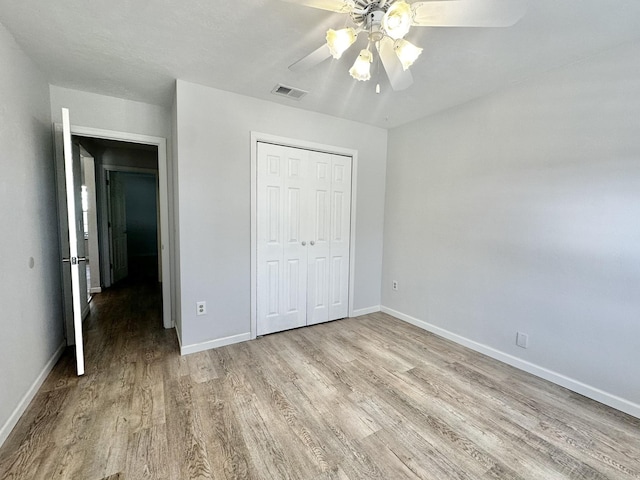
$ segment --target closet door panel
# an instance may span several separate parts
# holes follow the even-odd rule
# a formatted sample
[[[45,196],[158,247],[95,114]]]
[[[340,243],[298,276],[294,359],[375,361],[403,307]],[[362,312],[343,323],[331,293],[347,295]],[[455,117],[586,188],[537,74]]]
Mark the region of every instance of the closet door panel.
[[[257,329],[257,335],[261,335],[306,325],[306,281],[307,269],[305,248],[300,245],[300,237],[304,229],[303,220],[304,204],[303,185],[304,179],[299,170],[304,164],[304,159],[292,149],[268,144],[259,143],[257,154]]]
[[[349,263],[350,247],[351,203],[351,158],[332,154],[331,185],[331,210],[330,247],[329,302],[329,320],[344,318],[348,316]]]
[[[258,150],[257,168],[258,172],[257,211],[257,288],[260,293],[257,298],[258,336],[267,333],[272,326],[280,321],[282,314],[282,277],[283,271],[282,258],[284,226],[282,216],[283,198],[282,159],[280,153],[259,143]]]
[[[293,328],[306,325],[307,309],[307,251],[305,234],[306,228],[305,213],[307,209],[306,188],[306,168],[308,152],[302,150],[285,147],[279,147],[285,151],[285,157],[286,167],[284,173],[285,198],[284,203],[284,218],[285,238],[283,256],[285,270],[283,286],[284,314],[287,319],[286,328]]]
[[[309,271],[308,276],[309,283],[307,293],[307,324],[310,325],[328,321],[329,317],[329,294],[330,254],[331,244],[330,240],[331,222],[331,155],[318,152],[309,152],[307,194],[309,199],[308,220],[308,227],[309,242],[307,250]]]

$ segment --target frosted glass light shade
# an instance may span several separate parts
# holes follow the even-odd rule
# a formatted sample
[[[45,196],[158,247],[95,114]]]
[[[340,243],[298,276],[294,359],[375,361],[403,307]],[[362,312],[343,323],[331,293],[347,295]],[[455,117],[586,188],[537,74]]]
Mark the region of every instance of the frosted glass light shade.
[[[363,49],[360,53],[353,66],[349,71],[350,75],[355,79],[361,81],[366,81],[371,78],[370,69],[371,62],[373,57],[371,52],[367,49]]]
[[[412,16],[410,5],[403,0],[400,0],[391,5],[383,17],[382,22],[382,26],[388,36],[394,39],[399,39],[403,37],[408,33],[411,26]]]
[[[339,59],[342,55],[355,41],[357,37],[355,30],[350,27],[338,30],[328,29],[326,36],[327,44],[332,55],[335,59]]]
[[[423,49],[414,45],[407,41],[403,39],[399,39],[394,42],[394,49],[396,54],[402,65],[403,70],[407,70],[415,61],[419,56]]]

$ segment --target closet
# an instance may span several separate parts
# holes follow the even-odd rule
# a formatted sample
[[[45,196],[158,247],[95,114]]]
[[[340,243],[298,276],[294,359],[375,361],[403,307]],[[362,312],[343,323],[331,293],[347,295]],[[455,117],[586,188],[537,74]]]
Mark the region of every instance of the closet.
[[[351,197],[351,157],[259,142],[257,143],[257,335],[261,335],[342,318],[348,316],[349,270]]]

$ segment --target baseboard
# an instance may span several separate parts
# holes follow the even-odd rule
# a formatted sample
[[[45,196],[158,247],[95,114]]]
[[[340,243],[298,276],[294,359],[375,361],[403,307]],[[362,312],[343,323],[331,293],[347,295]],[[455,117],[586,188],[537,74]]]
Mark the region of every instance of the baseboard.
[[[100,293],[102,292],[102,288],[100,287],[91,287],[90,289],[90,293],[92,294],[96,293]]]
[[[66,348],[66,342],[63,342],[58,348],[46,364],[43,369],[24,396],[22,398],[7,421],[5,423],[0,429],[0,447],[2,446],[21,417],[24,413],[31,402]]]
[[[381,311],[392,316],[478,352],[549,381],[635,417],[640,419],[640,405],[619,397],[556,372],[537,365],[449,331],[390,308],[381,305]]]
[[[370,307],[359,309],[353,311],[352,317],[356,317],[373,313],[376,313],[381,311],[381,306],[379,305],[375,305]]]
[[[225,346],[250,340],[251,336],[249,332],[246,333],[217,339],[216,339],[201,343],[183,346],[181,343],[180,350],[181,355],[185,355],[195,353]]]

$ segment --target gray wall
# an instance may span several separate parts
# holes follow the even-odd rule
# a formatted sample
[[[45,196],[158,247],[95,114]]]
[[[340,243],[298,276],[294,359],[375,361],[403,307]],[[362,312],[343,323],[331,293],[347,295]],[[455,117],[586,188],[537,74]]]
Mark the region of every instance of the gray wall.
[[[0,113],[0,169],[0,216],[3,226],[0,238],[0,327],[2,331],[0,338],[0,444],[4,441],[34,392],[48,371],[64,343],[62,315],[54,167],[48,85],[45,78],[19,48],[10,34],[0,24]]]
[[[177,85],[177,157],[179,201],[180,279],[182,297],[182,345],[187,346],[250,333],[250,257],[251,131],[358,150],[356,251],[354,308],[361,309],[380,306],[380,294],[384,194],[387,142],[386,130],[192,84],[178,80]],[[196,317],[196,301],[208,301],[208,315]]]
[[[382,295],[384,307],[415,322],[612,405],[640,416],[640,141],[640,44],[634,43],[566,67],[494,95],[389,132]],[[516,330],[529,334],[530,347],[524,350],[515,345]],[[399,291],[391,291],[391,280],[399,280]]]
[[[72,125],[123,132],[170,138],[171,128],[170,112],[164,107],[124,99],[70,89],[51,85],[50,90],[51,114],[54,122],[61,122],[61,107],[70,108],[70,119]]]

